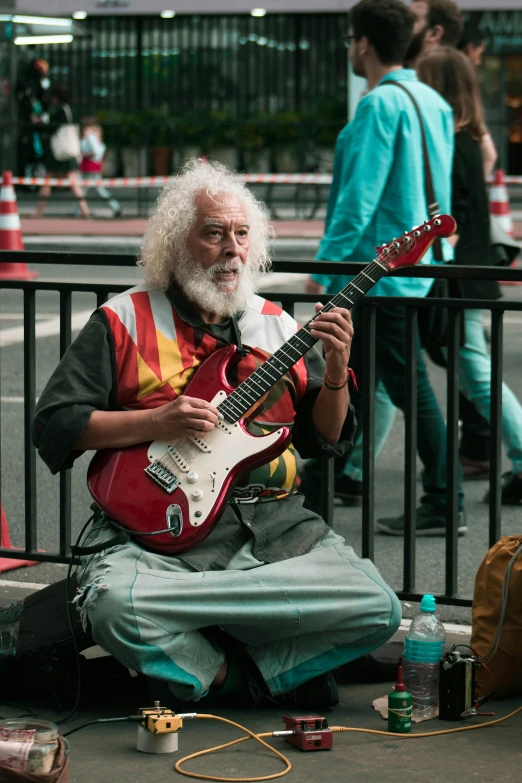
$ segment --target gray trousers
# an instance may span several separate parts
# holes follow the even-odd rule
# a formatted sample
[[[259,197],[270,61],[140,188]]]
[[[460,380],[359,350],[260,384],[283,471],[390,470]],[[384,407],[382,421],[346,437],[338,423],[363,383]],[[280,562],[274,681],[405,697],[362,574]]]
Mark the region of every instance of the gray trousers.
[[[83,620],[91,623],[94,640],[123,664],[150,677],[166,681],[174,697],[188,701],[196,700],[205,695],[224,660],[224,651],[201,634],[201,629],[218,626],[245,645],[246,651],[256,664],[273,695],[287,692],[314,677],[365,654],[388,640],[400,624],[401,608],[398,599],[369,560],[359,558],[340,536],[331,531],[310,552],[302,556],[271,564],[262,563],[253,558],[251,540],[233,557],[225,570],[200,572],[176,558],[151,553],[131,542],[95,555],[80,576],[81,588],[77,600]],[[103,536],[109,538],[114,531],[107,529]]]

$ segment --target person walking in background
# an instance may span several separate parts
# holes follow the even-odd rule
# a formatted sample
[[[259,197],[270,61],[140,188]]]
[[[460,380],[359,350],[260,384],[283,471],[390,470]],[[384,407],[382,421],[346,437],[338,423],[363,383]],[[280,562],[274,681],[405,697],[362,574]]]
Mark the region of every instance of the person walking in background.
[[[474,66],[478,67],[482,64],[482,60],[486,47],[486,41],[485,37],[477,26],[470,22],[466,22],[460,39],[457,45],[457,49],[463,52]]]
[[[486,48],[486,43],[485,38],[479,29],[471,23],[465,23],[462,35],[456,47],[464,53],[474,67],[477,68],[482,64],[482,58]],[[483,159],[484,173],[485,179],[488,179],[494,168],[498,156],[494,143],[490,134],[484,124],[485,133],[480,141],[481,151]]]
[[[407,57],[410,67],[416,67],[417,60],[425,53],[434,50],[441,46],[461,47],[476,68],[480,64],[484,48],[483,37],[471,23],[464,24],[462,12],[454,0],[413,0],[411,7],[415,20],[413,39]],[[483,479],[488,476],[490,451],[490,436],[489,423],[462,393],[459,398],[459,415],[461,422],[459,454],[463,478],[467,480]],[[484,123],[480,147],[483,160],[484,178],[488,179],[494,168],[498,155],[492,138]],[[388,411],[388,419],[392,416]]]
[[[80,165],[80,171],[82,172],[84,179],[96,179],[102,175],[103,158],[106,150],[106,146],[103,142],[102,127],[95,116],[82,118],[81,125],[81,149],[82,157]],[[121,214],[121,208],[119,203],[116,199],[112,198],[110,193],[104,186],[97,186],[96,191],[101,199],[107,201],[112,210],[112,217],[119,217]],[[89,189],[89,185],[84,183],[86,195]]]
[[[417,69],[420,80],[432,87],[450,104],[454,113],[455,135],[455,152],[452,175],[452,214],[457,221],[458,233],[455,249],[455,263],[459,265],[489,265],[490,261],[488,250],[490,246],[489,223],[489,201],[484,177],[480,144],[484,131],[484,122],[480,95],[474,67],[464,54],[454,49],[444,47],[427,53],[420,58]],[[464,315],[466,340],[460,351],[460,382],[462,392],[477,408],[482,416],[489,422],[491,395],[491,359],[487,349],[484,335],[482,310],[468,309]],[[505,382],[502,386],[502,434],[507,454],[512,464],[512,471],[504,476],[501,493],[503,505],[522,504],[522,406]],[[461,280],[460,285],[463,298],[492,300],[501,296],[497,281],[475,280]]]
[[[405,60],[408,67],[416,69],[416,62],[422,53],[443,46],[449,46],[456,47],[462,35],[464,24],[462,12],[454,0],[413,0],[410,7],[414,17],[414,25],[412,39]]]
[[[368,79],[369,92],[360,101],[354,119],[340,132],[336,147],[333,178],[328,204],[325,231],[317,256],[318,260],[359,261],[373,258],[375,246],[424,221],[429,213],[425,189],[421,128],[411,95],[418,101],[425,131],[435,190],[443,213],[450,211],[451,165],[454,139],[452,110],[435,91],[419,82],[414,71],[402,68],[412,35],[414,19],[410,9],[398,0],[362,0],[351,10],[350,59],[355,73]],[[446,530],[446,430],[443,417],[429,381],[427,370],[418,343],[417,360],[419,454],[425,467],[423,479],[424,495],[417,513],[417,533],[423,535],[444,535]],[[406,327],[404,308],[386,306],[386,296],[426,296],[433,280],[386,277],[372,288],[372,295],[384,297],[377,311],[376,377],[397,408],[404,409],[405,331]],[[352,346],[352,367],[359,377],[367,356],[360,310],[356,307],[352,317],[357,325]],[[302,487],[309,507],[317,508],[320,499],[317,462],[309,461],[305,467]],[[316,274],[309,279],[306,287],[308,293],[336,292],[349,282],[345,277]],[[386,534],[403,535],[404,514],[380,521],[377,528]],[[336,462],[336,494],[342,492],[344,460]],[[462,492],[459,492],[458,532],[465,533]],[[361,394],[354,389],[352,397],[357,419],[361,420]],[[441,246],[445,260],[453,257],[450,245],[444,240]],[[428,264],[434,258],[430,250],[424,260]]]
[[[415,17],[415,21],[412,41],[406,57],[407,66],[415,69],[418,58],[424,53],[442,46],[456,47],[461,45],[466,28],[461,10],[453,0],[412,0],[411,9]],[[484,134],[480,142],[484,165],[485,178],[489,177],[494,167],[497,157],[495,146],[489,133],[484,125]],[[483,50],[478,58],[476,50],[473,56],[474,64],[479,66]]]
[[[478,41],[484,41],[476,29],[464,24],[461,10],[453,0],[412,0],[411,9],[415,19],[412,40],[406,56],[406,61],[410,67],[415,67],[424,53],[434,51],[443,46],[463,46],[474,65],[478,65],[480,59],[477,55]],[[483,417],[472,402],[461,393],[459,397],[459,416],[461,423],[459,454],[463,480],[479,480],[489,477],[490,439],[489,421]],[[360,432],[355,444],[346,460],[343,472],[343,480],[338,482],[335,496],[345,505],[352,506],[361,504],[362,498],[362,448],[362,436]],[[385,443],[394,421],[396,409],[381,382],[376,384],[375,405],[375,458],[379,454]],[[483,134],[480,145],[483,158],[484,178],[488,177],[495,163],[497,155],[491,136],[483,125]],[[435,357],[436,364],[440,362],[440,357]],[[475,43],[470,45],[472,39]]]
[[[75,149],[74,132],[67,136],[67,140],[62,146],[62,153],[59,160],[56,156],[57,152],[56,140],[62,135],[63,126],[73,126],[73,119],[71,110],[69,105],[70,95],[68,87],[62,83],[54,87],[51,93],[50,134],[46,140],[45,168],[47,177],[68,178],[71,191],[77,200],[83,217],[90,218],[90,213],[77,177],[79,149],[79,138],[77,142],[78,150]],[[34,216],[38,218],[43,216],[47,201],[51,193],[51,185],[44,185],[40,190],[40,199]]]

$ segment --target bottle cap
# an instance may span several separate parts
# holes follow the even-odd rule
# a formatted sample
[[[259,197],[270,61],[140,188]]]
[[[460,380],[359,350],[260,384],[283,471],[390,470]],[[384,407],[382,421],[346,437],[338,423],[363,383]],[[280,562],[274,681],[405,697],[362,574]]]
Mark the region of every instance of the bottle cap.
[[[435,597],[431,594],[425,594],[422,599],[420,606],[420,611],[433,612],[436,610],[436,601]]]
[[[394,687],[395,692],[406,692],[406,686],[403,681],[402,655],[398,660],[397,675],[397,682]]]

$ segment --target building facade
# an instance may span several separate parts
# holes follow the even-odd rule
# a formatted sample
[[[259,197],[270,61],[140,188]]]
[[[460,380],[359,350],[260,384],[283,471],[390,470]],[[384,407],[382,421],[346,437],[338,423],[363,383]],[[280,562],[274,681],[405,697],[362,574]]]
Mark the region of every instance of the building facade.
[[[85,34],[69,44],[20,47],[20,74],[34,56],[49,61],[51,81],[68,83],[76,116],[96,113],[103,122],[109,147],[120,149],[173,149],[174,165],[186,150],[222,155],[233,165],[260,170],[314,170],[327,168],[325,151],[331,148],[355,101],[350,99],[348,65],[342,37],[347,28],[347,14],[353,0],[259,0],[268,12],[257,18],[248,13],[254,3],[243,0],[222,0],[216,15],[216,0],[176,0],[174,18],[161,18],[160,12],[171,0],[92,0],[84,6],[82,0],[25,0],[23,8],[34,13],[72,13],[83,5],[88,16],[80,23]],[[522,0],[460,0],[465,13],[482,31],[488,46],[480,74],[487,121],[499,152],[500,164],[509,174],[522,174]],[[320,5],[321,13],[311,12]]]

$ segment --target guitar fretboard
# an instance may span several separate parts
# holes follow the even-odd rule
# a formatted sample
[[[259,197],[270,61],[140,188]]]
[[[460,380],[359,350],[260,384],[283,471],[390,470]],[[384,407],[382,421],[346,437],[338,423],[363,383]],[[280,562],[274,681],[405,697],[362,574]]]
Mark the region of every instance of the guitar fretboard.
[[[217,408],[228,422],[233,423],[242,418],[283,376],[318,340],[310,333],[310,325],[314,319],[311,319],[231,393]],[[315,317],[336,307],[343,307],[349,310],[360,301],[379,279],[389,271],[383,259],[375,259],[321,309]]]

